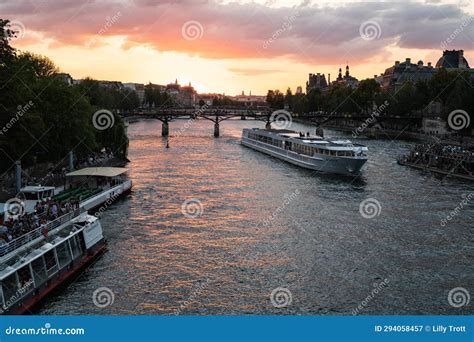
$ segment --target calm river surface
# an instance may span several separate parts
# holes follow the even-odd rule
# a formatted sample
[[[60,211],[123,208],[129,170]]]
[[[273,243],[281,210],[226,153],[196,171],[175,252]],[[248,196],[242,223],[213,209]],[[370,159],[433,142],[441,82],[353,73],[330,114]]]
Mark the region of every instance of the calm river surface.
[[[428,174],[399,166],[395,158],[409,149],[411,142],[383,140],[359,140],[369,147],[369,160],[361,177],[357,179],[315,174],[241,146],[240,135],[243,127],[263,127],[263,122],[232,120],[221,122],[221,138],[212,138],[213,124],[203,120],[190,124],[184,119],[170,122],[170,149],[165,149],[166,141],[161,136],[161,123],[154,121],[134,122],[129,127],[129,166],[134,185],[132,194],[110,207],[102,216],[102,223],[109,250],[69,286],[47,301],[38,313],[45,314],[288,314],[351,314],[359,305],[358,314],[473,314],[473,303],[457,309],[448,303],[448,293],[452,288],[463,287],[474,297],[474,201],[462,206],[463,198],[474,192],[474,184],[451,180],[443,181]],[[102,308],[93,304],[93,292],[103,286],[113,292],[114,302]],[[364,218],[360,212],[360,203],[367,199],[376,199],[381,205],[374,218]],[[286,299],[286,307],[273,306],[270,293],[277,288],[286,288],[286,298],[276,296],[277,301]],[[314,132],[314,127],[294,123],[291,129]],[[443,227],[440,222],[457,207],[459,212]],[[328,136],[350,136],[340,132],[325,131]]]

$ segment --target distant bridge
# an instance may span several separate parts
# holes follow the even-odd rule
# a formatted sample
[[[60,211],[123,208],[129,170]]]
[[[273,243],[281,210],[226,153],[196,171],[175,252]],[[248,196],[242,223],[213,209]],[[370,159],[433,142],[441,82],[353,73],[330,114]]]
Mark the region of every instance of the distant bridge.
[[[420,124],[423,116],[412,116],[408,117],[392,116],[380,116],[364,114],[354,114],[332,113],[319,112],[300,114],[293,114],[283,110],[273,110],[267,107],[252,107],[248,108],[236,107],[208,107],[204,106],[200,108],[169,108],[147,109],[119,113],[127,120],[145,118],[158,120],[162,122],[162,136],[169,136],[169,122],[175,118],[205,119],[214,122],[214,136],[218,137],[220,133],[219,128],[219,124],[223,121],[234,118],[240,118],[241,120],[252,119],[266,122],[266,128],[270,128],[272,122],[283,122],[292,120],[293,118],[305,120],[318,126],[321,126],[333,120],[352,120],[362,122],[368,122],[368,127],[375,125],[376,123],[381,124],[385,121],[401,121],[416,124]]]

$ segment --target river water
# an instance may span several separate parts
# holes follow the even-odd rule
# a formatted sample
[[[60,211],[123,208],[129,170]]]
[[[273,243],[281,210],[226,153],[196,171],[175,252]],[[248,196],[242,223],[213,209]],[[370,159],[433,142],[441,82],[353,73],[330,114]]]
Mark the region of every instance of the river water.
[[[130,176],[134,184],[132,193],[109,208],[102,216],[102,223],[109,250],[71,284],[46,301],[39,314],[199,314],[465,314],[474,312],[472,302],[457,309],[448,300],[450,290],[461,287],[474,296],[474,206],[474,184],[440,178],[398,165],[396,157],[407,151],[413,142],[357,139],[369,147],[369,158],[361,178],[352,178],[315,174],[241,146],[240,137],[243,127],[263,127],[263,122],[232,120],[221,122],[221,138],[212,138],[213,124],[203,119],[194,124],[183,119],[170,122],[170,149],[165,148],[166,140],[161,137],[161,124],[156,121],[138,121],[129,126]],[[109,295],[106,307],[94,305],[94,292],[106,291]],[[314,131],[314,127],[293,123],[292,128],[299,131]],[[440,223],[457,207],[456,214],[445,224]],[[341,132],[325,131],[328,136],[349,136]]]

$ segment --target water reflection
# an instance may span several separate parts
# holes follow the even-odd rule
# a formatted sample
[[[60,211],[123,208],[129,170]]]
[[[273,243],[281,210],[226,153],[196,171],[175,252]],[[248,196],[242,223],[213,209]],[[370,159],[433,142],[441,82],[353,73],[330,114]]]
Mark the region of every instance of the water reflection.
[[[74,283],[52,299],[40,311],[44,314],[166,314],[278,314],[349,314],[371,291],[374,284],[388,277],[390,283],[360,314],[469,313],[470,308],[453,310],[446,302],[447,292],[454,286],[473,286],[472,241],[474,209],[468,206],[447,226],[441,229],[439,222],[461,199],[461,194],[474,191],[474,186],[451,180],[443,182],[426,174],[399,166],[395,158],[411,147],[411,143],[386,141],[362,140],[369,148],[369,158],[362,176],[355,178],[313,173],[241,146],[239,141],[242,127],[264,127],[262,122],[229,120],[221,124],[221,138],[213,139],[213,124],[203,120],[188,126],[186,120],[174,120],[170,125],[169,149],[165,148],[167,139],[161,138],[161,123],[154,121],[139,121],[129,126],[130,141],[129,158],[134,187],[131,195],[112,206],[103,215],[102,221],[110,250]],[[110,288],[115,294],[114,304],[105,308],[95,307],[92,302],[92,292],[102,285]],[[287,287],[292,293],[292,304],[285,308],[275,308],[268,297],[276,287]],[[381,204],[380,215],[372,219],[361,217],[359,203],[368,198],[376,198]],[[202,214],[192,218],[182,214],[182,203],[192,198],[202,204]],[[315,129],[294,123],[296,130],[306,131]],[[343,134],[329,131],[326,135]]]

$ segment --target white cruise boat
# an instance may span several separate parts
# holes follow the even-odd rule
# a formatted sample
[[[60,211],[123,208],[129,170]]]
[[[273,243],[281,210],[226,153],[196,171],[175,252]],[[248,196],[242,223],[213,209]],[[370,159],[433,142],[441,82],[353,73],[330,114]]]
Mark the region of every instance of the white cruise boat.
[[[98,218],[81,212],[84,209],[78,209],[48,223],[45,227],[40,227],[5,244],[0,244],[0,314],[21,314],[28,313],[46,296],[52,291],[69,280],[82,269],[89,264],[106,249],[106,242],[103,236],[101,224]]]
[[[21,189],[18,196],[22,201],[27,213],[33,212],[36,203],[51,198],[60,202],[75,198],[79,203],[79,207],[91,211],[98,208],[105,203],[109,205],[114,201],[131,190],[132,186],[132,181],[126,178],[126,174],[129,169],[114,167],[90,167],[71,172],[66,175],[65,187],[58,188],[43,186],[26,186]]]
[[[321,172],[345,175],[358,175],[367,160],[366,152],[368,151],[367,147],[359,144],[355,144],[348,140],[338,140],[326,139],[316,135],[304,134],[290,130],[278,129],[243,129],[242,140],[243,145],[301,167]]]

